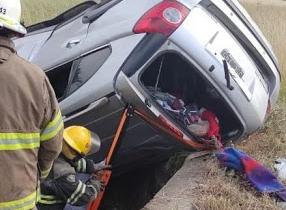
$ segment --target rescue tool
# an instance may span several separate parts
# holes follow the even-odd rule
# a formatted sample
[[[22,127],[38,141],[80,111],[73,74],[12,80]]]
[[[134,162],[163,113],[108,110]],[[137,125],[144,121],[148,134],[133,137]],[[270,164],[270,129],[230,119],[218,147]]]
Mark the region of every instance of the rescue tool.
[[[164,127],[157,122],[150,118],[146,115],[138,110],[134,109],[133,105],[128,105],[124,110],[121,116],[113,141],[106,158],[105,163],[106,165],[110,165],[115,154],[119,146],[124,129],[126,124],[130,118],[134,116],[134,114],[138,116],[149,124],[157,128],[171,136],[176,140],[188,146],[193,149],[194,148],[200,150],[215,150],[219,147],[221,147],[221,142],[217,139],[213,137],[212,142],[206,141],[200,144],[190,139],[185,139],[181,136],[177,134],[173,131]],[[99,209],[102,200],[105,192],[105,188],[97,195],[96,199],[91,202],[88,207],[88,210],[95,210]],[[100,178],[104,186],[107,186],[110,180],[112,173],[110,170],[105,170],[100,174]]]

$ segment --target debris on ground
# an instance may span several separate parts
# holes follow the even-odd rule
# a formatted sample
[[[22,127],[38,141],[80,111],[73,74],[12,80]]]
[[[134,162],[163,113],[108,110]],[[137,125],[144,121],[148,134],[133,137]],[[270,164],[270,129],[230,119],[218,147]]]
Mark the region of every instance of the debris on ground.
[[[283,201],[286,201],[286,188],[273,174],[270,170],[265,167],[260,163],[245,153],[233,147],[230,147],[216,153],[216,156],[220,162],[223,166],[228,168],[233,169],[240,173],[245,175],[246,178],[258,192],[263,193],[273,194]]]
[[[276,200],[271,198],[267,195],[257,193],[254,189],[242,176],[238,175],[232,170],[225,170],[220,167],[216,158],[210,155],[206,156],[207,152],[202,153],[195,153],[188,157],[182,167],[158,193],[154,197],[142,210],[210,210],[208,209],[217,210],[240,210],[244,209],[261,210],[281,210],[283,205],[286,204],[282,202],[277,205]],[[227,177],[226,174],[230,174]]]
[[[286,159],[284,158],[280,158],[275,161],[274,162],[274,168],[277,173],[280,180],[285,181],[286,179]]]

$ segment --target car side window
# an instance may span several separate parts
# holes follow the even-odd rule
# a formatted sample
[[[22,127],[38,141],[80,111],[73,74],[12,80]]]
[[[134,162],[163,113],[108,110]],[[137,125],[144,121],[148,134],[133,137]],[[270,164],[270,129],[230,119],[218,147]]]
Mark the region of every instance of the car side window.
[[[100,68],[108,58],[111,53],[111,47],[106,47],[101,49],[84,56],[78,59],[65,64],[45,72],[50,81],[51,85],[52,85],[56,95],[59,102],[71,94],[75,91],[91,78]]]
[[[67,96],[74,92],[75,91],[91,78],[100,68],[108,58],[110,56],[111,52],[111,48],[110,47],[106,47],[101,49],[100,49],[74,61],[69,79],[69,83],[68,88],[65,95]]]
[[[55,92],[57,98],[60,102],[64,97],[64,96],[66,88],[67,88],[73,62],[70,62],[65,64],[50,70],[45,72],[50,81],[51,84]]]

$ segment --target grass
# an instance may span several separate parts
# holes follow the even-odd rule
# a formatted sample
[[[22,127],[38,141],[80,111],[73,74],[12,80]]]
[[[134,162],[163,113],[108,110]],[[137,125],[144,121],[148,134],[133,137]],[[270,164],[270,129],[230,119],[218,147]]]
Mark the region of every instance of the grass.
[[[286,1],[276,0],[241,0],[244,6],[249,13],[258,25],[266,37],[270,42],[277,57],[280,64],[281,69],[282,73],[282,81],[283,83],[282,88],[282,92],[284,96],[286,88],[285,82],[286,76],[286,57],[285,53],[286,41],[285,36],[286,38],[286,26],[285,22],[286,18]]]
[[[22,0],[22,5],[23,15],[22,13],[24,23],[28,26],[29,25],[49,19],[54,17],[64,11],[74,6],[79,3],[83,2],[85,0]]]
[[[224,170],[220,169],[216,161],[217,160],[212,159],[207,162],[208,173],[205,178],[205,183],[199,185],[196,190],[197,192],[193,205],[195,210],[279,210],[274,200],[265,195],[258,195],[244,179],[232,173],[228,173],[231,175],[226,176],[226,172]]]
[[[194,207],[198,210],[243,210],[247,209],[252,210],[277,210],[279,209],[274,199],[267,196],[258,194],[245,180],[243,177],[230,173],[226,173],[226,171],[218,166],[216,160],[212,159],[207,162],[207,173],[203,179],[207,181],[197,189],[197,197],[195,198]],[[262,129],[240,143],[237,147],[249,154],[268,168],[273,170],[273,161],[280,157],[286,157],[285,150],[286,152],[286,136],[285,132],[286,122],[286,101],[282,97],[278,104],[274,110],[270,118]]]
[[[246,9],[257,23],[265,35],[272,45],[280,64],[283,81],[281,90],[280,100],[267,123],[261,130],[242,142],[237,146],[258,160],[270,169],[274,160],[279,157],[286,157],[286,136],[285,132],[286,124],[286,96],[285,98],[286,88],[285,82],[286,76],[286,56],[285,52],[286,44],[286,2],[279,0],[241,0]],[[209,173],[205,175],[206,183],[198,188],[197,198],[194,203],[195,208],[199,210],[230,210],[228,209],[237,210],[243,209],[258,210],[274,210],[278,208],[274,200],[266,196],[259,195],[246,183],[242,177],[236,176],[225,176],[225,171],[219,168],[214,160],[210,160],[207,164]],[[69,8],[83,0],[23,0],[23,21],[28,25],[56,16],[59,12]]]

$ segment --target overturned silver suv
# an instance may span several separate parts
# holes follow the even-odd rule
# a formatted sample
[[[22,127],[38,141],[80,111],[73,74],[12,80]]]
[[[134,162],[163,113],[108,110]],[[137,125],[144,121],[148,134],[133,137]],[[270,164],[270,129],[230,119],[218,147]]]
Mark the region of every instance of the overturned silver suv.
[[[89,1],[83,3],[50,20],[28,27],[28,36],[14,41],[19,54],[44,69],[53,86],[59,101],[66,125],[84,125],[101,136],[102,144],[101,152],[91,157],[96,160],[104,158],[113,138],[122,110],[129,104],[147,118],[135,114],[131,119],[122,137],[122,141],[113,163],[114,170],[120,173],[143,164],[148,164],[165,159],[174,151],[182,149],[181,142],[189,148],[202,149],[205,142],[210,143],[204,136],[209,128],[208,122],[200,121],[201,110],[208,110],[215,115],[219,123],[219,135],[223,144],[243,138],[252,133],[262,126],[278,97],[280,85],[280,74],[276,58],[270,46],[258,28],[238,2],[234,0],[109,0],[99,4]]]

